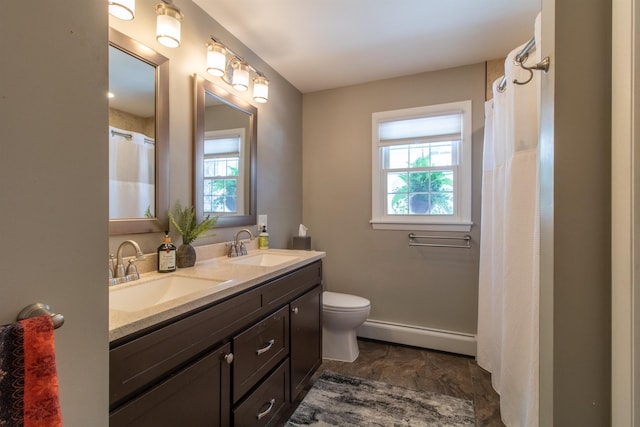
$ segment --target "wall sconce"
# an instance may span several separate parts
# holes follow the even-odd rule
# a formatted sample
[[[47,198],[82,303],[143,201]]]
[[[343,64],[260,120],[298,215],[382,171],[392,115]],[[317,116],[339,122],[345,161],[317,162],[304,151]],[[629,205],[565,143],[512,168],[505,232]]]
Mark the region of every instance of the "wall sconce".
[[[171,3],[167,2],[156,4],[157,21],[156,38],[159,43],[170,48],[175,48],[180,46],[181,38],[180,29],[181,31],[181,20],[185,17],[178,8]]]
[[[209,74],[219,77],[226,83],[230,85],[235,89],[239,91],[247,91],[250,85],[250,72],[256,73],[257,77],[253,79],[253,98],[256,102],[263,103],[267,102],[269,81],[264,75],[249,64],[241,57],[235,53],[223,44],[212,37],[212,41],[207,43],[207,54],[206,69]],[[230,54],[231,59],[227,62],[227,54]]]
[[[133,20],[135,15],[135,0],[111,0],[108,4],[108,9],[110,14],[115,17],[124,20]]]

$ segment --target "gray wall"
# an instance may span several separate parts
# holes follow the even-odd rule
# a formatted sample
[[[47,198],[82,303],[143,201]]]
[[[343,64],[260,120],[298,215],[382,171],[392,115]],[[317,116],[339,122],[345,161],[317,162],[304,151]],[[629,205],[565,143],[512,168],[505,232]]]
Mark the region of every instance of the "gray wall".
[[[386,321],[468,333],[476,333],[481,173],[484,109],[485,65],[478,64],[468,66],[307,94],[303,95],[303,219],[309,230],[314,248],[327,251],[324,272],[326,287],[330,290],[356,294],[370,299],[372,305],[371,318]],[[473,117],[473,168],[472,249],[408,247],[408,231],[371,230],[371,114],[375,112],[451,102],[472,99]]]
[[[611,0],[589,0],[577,2],[557,0],[543,0],[542,54],[551,56],[551,71],[542,78],[541,121],[541,234],[540,385],[540,426],[610,426],[611,336],[611,177],[611,90]],[[589,66],[576,69],[576,65],[587,59]]]
[[[105,96],[108,89],[107,68],[107,27],[106,2],[70,0],[61,2],[2,2],[0,52],[2,62],[0,74],[0,204],[3,214],[0,230],[4,247],[0,259],[0,324],[12,322],[21,308],[33,302],[47,303],[67,318],[64,326],[55,332],[56,352],[64,426],[106,426],[108,401],[108,326],[106,278],[108,190],[107,148],[108,104]]]
[[[258,214],[267,214],[271,247],[287,247],[302,217],[301,118],[302,94],[291,85],[190,0],[174,1],[185,15],[182,25],[182,46],[176,49],[167,48],[155,42],[155,0],[137,0],[136,5],[136,19],[128,22],[109,17],[109,26],[147,45],[170,59],[170,195],[171,205],[178,199],[184,204],[192,204],[193,76],[196,73],[243,98],[258,108]],[[257,104],[252,101],[250,92],[236,92],[218,78],[206,73],[206,43],[211,35],[216,36],[255,67],[265,73],[270,81],[270,98],[267,104]],[[121,241],[131,237],[140,243],[145,253],[153,253],[160,243],[162,232],[127,236],[114,236],[109,239],[109,250],[113,253]],[[196,240],[195,245],[229,241],[240,228],[216,229],[216,236]]]

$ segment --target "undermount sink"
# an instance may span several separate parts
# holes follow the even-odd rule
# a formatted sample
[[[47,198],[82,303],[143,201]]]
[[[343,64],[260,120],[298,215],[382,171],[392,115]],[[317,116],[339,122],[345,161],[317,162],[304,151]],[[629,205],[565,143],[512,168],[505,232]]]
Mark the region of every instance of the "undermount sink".
[[[128,286],[117,289],[111,289],[109,293],[109,307],[114,310],[130,312],[137,312],[155,306],[198,292],[206,290],[211,291],[217,290],[216,288],[224,289],[232,282],[229,280],[206,279],[173,275],[168,276],[137,283],[133,282]]]
[[[262,253],[264,254],[251,255],[239,257],[231,261],[232,264],[249,265],[265,267],[271,267],[275,266],[299,259],[298,256],[279,254],[269,253]]]

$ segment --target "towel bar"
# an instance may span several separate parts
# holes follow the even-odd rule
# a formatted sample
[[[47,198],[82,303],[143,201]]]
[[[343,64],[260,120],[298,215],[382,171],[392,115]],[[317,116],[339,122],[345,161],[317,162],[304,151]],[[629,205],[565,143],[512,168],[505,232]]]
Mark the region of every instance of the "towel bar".
[[[459,248],[463,248],[468,249],[472,246],[470,244],[471,236],[469,235],[465,235],[461,237],[445,236],[435,236],[431,235],[423,236],[417,235],[413,233],[409,233],[409,246],[419,246],[438,247]],[[464,240],[466,244],[462,245],[456,245],[437,243],[420,243],[415,241],[415,239],[422,239],[445,240]]]
[[[50,306],[46,304],[40,303],[33,303],[23,308],[18,315],[17,319],[18,321],[30,318],[46,315],[50,316],[55,330],[56,329],[62,326],[64,322],[64,316],[61,314],[53,313]]]

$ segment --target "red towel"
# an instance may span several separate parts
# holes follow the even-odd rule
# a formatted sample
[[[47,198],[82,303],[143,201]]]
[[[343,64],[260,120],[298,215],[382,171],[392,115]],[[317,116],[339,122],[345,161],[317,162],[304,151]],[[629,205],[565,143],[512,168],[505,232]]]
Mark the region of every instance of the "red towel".
[[[58,427],[63,425],[59,403],[57,371],[56,372],[53,324],[49,315],[28,319],[10,325],[0,326],[0,424],[14,427]]]

